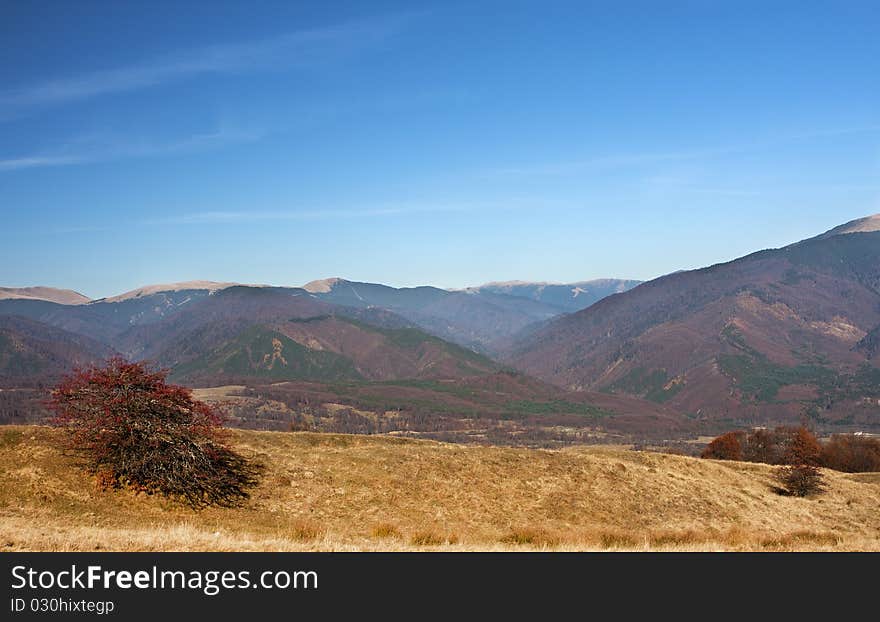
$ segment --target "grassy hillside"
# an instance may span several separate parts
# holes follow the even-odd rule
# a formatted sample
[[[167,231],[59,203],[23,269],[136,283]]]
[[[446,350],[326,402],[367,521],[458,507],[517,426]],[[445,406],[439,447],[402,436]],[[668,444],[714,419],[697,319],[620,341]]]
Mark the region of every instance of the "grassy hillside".
[[[772,492],[772,469],[767,465],[709,461],[613,448],[582,448],[553,451],[462,446],[378,436],[234,431],[231,436],[239,450],[266,463],[267,476],[246,507],[193,512],[160,499],[123,492],[102,492],[77,468],[76,459],[53,448],[57,432],[44,427],[0,427],[0,545],[6,550],[388,550],[417,549],[470,550],[540,549],[785,550],[880,550],[880,474],[851,475],[828,472],[829,492],[815,499],[781,497]]]

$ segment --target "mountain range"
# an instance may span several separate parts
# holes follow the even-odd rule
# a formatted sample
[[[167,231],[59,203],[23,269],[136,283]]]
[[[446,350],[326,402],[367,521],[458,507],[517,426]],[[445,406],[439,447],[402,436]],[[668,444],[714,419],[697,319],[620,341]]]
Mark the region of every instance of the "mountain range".
[[[0,317],[9,318],[5,326],[7,359],[11,361],[13,352],[46,350],[33,342],[41,331],[69,351],[79,342],[82,351],[70,361],[89,361],[113,351],[135,360],[150,359],[173,370],[175,377],[206,383],[254,378],[325,380],[330,379],[382,380],[444,376],[456,377],[498,369],[500,365],[482,355],[498,343],[562,313],[561,309],[530,297],[478,291],[450,291],[432,287],[394,288],[379,284],[354,282],[336,278],[310,282],[302,288],[201,281],[146,286],[115,296],[92,300],[74,292],[41,287],[0,289]],[[57,366],[48,362],[44,367],[35,355],[29,359],[30,376],[54,375]],[[626,288],[631,281],[607,281],[619,288]],[[21,381],[21,369],[14,376]]]
[[[542,421],[558,432],[573,427],[688,432],[728,427],[804,421],[831,429],[880,427],[880,216],[872,215],[783,248],[760,251],[726,263],[671,274],[646,282],[612,279],[560,284],[512,281],[450,291],[428,286],[405,288],[333,278],[290,287],[199,281],[147,286],[120,295],[94,300],[71,291],[46,288],[0,288],[0,388],[43,386],[73,366],[97,361],[114,352],[135,360],[151,360],[171,370],[172,379],[197,387],[239,386],[292,419],[306,409],[338,401],[379,420],[393,412],[419,415],[406,424],[427,429],[439,422],[468,429],[472,421],[488,417],[507,435],[520,435],[522,422]]]
[[[566,284],[542,282],[538,283],[522,281],[494,282],[480,286],[466,289],[463,291],[480,294],[500,294],[530,299],[555,308],[562,312],[569,313],[581,310],[612,294],[621,293],[639,285],[642,281],[617,279],[598,279],[594,280]]]
[[[629,292],[605,298],[586,309],[554,320],[525,338],[506,354],[505,360],[524,372],[570,390],[591,390],[641,397],[696,417],[742,424],[807,419],[815,423],[874,425],[880,422],[880,371],[877,367],[880,321],[880,217],[873,216],[839,226],[822,235],[778,249],[760,251],[727,263],[668,275],[643,284]]]

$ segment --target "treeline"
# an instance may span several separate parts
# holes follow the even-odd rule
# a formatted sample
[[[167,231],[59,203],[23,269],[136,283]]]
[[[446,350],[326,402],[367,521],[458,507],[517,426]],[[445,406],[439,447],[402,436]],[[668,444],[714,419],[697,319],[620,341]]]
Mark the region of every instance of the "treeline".
[[[16,425],[42,423],[49,417],[49,412],[45,406],[44,401],[48,396],[48,392],[37,389],[26,389],[18,388],[14,389],[0,388],[0,425],[12,424]]]
[[[774,465],[810,465],[845,472],[880,472],[880,439],[856,434],[834,434],[828,441],[820,442],[812,432],[804,427],[781,427],[773,429],[755,429],[751,431],[730,431],[712,440],[701,454],[702,458],[756,462]]]

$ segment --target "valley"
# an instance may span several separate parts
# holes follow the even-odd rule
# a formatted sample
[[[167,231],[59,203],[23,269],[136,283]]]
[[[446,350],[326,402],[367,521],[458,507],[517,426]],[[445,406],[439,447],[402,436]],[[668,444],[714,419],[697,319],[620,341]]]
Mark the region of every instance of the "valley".
[[[553,447],[589,443],[644,443],[693,452],[693,439],[743,427],[806,423],[821,433],[880,431],[880,370],[877,366],[877,334],[880,329],[880,219],[871,216],[779,249],[763,250],[724,264],[670,274],[648,282],[609,279],[560,285],[513,281],[455,290],[427,287],[399,288],[334,278],[291,287],[200,281],[142,287],[124,294],[92,301],[75,292],[46,288],[0,289],[0,423],[41,423],[47,415],[41,403],[52,384],[73,367],[97,363],[114,354],[170,369],[170,378],[227,407],[230,425],[254,429],[389,434],[466,443]]]

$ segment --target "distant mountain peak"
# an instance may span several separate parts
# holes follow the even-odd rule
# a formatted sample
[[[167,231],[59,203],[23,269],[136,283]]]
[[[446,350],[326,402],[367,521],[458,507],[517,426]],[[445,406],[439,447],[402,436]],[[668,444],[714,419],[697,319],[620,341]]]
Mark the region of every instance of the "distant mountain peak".
[[[78,292],[67,289],[61,289],[39,286],[17,288],[9,287],[0,287],[0,299],[15,299],[38,300],[53,302],[60,304],[71,305],[78,305],[90,302],[89,298]]]
[[[847,234],[880,231],[880,214],[875,214],[869,216],[853,220],[838,226],[818,236],[821,240],[838,235],[843,235]]]
[[[346,280],[339,277],[332,277],[313,281],[312,281],[303,286],[304,290],[310,293],[330,293],[337,284],[347,282]]]
[[[182,282],[162,284],[156,284],[144,286],[119,295],[102,299],[101,302],[116,302],[148,296],[164,292],[169,292],[189,290],[207,290],[212,292],[243,284],[231,282],[218,282],[202,280],[196,280]]]

